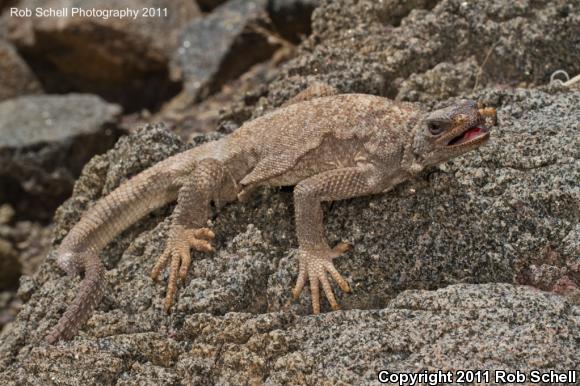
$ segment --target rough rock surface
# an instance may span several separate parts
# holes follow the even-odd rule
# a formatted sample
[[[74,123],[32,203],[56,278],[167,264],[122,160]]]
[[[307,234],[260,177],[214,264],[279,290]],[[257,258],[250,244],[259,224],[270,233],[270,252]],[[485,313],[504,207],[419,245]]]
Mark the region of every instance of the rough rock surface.
[[[186,106],[217,91],[225,82],[240,75],[254,64],[268,59],[273,53],[277,46],[268,40],[267,23],[266,0],[231,0],[215,9],[208,17],[191,22],[184,30],[180,38],[180,43],[171,63],[171,79],[183,81],[185,90],[184,99],[184,105]]]
[[[21,0],[15,5],[21,9],[39,7],[58,10],[68,8],[68,17],[36,17],[22,18],[10,17],[6,11],[4,17],[9,39],[17,45],[34,69],[48,92],[55,93],[78,91],[94,93],[121,104],[129,110],[146,107],[151,108],[162,99],[162,95],[175,93],[176,85],[169,82],[167,69],[170,56],[176,47],[178,34],[186,24],[202,14],[193,0],[135,0],[120,3],[114,0]],[[130,9],[142,12],[137,18],[92,17],[72,16],[73,6],[88,11],[94,10]],[[167,10],[167,15],[156,13],[147,17],[143,14],[144,9]]]
[[[444,100],[453,96],[459,95],[465,90],[473,90],[481,80],[478,76],[479,66],[474,56],[465,61],[457,64],[446,62],[440,63],[423,73],[415,74],[411,74],[408,79],[402,82],[395,99],[400,100],[409,100],[423,102],[428,102],[434,100]]]
[[[171,208],[159,210],[120,236],[101,255],[107,269],[108,292],[91,319],[74,340],[49,347],[38,343],[74,296],[79,279],[64,278],[51,260],[44,262],[36,277],[23,277],[18,296],[26,302],[16,320],[0,335],[0,377],[22,381],[58,379],[61,383],[99,383],[130,382],[215,384],[265,382],[273,384],[296,383],[374,382],[378,369],[408,371],[429,368],[549,369],[562,370],[577,368],[580,355],[577,299],[580,209],[578,136],[580,92],[557,88],[543,90],[482,91],[478,98],[498,108],[498,125],[488,146],[439,167],[385,195],[350,200],[326,206],[327,233],[332,243],[344,238],[355,245],[354,251],[337,260],[337,268],[346,275],[355,292],[351,295],[336,292],[345,311],[310,316],[308,295],[293,303],[289,291],[296,277],[291,193],[286,190],[261,190],[250,204],[230,204],[214,217],[211,224],[217,235],[215,255],[195,254],[190,276],[169,316],[162,311],[164,285],[152,283],[147,274],[163,247]],[[78,181],[72,198],[59,209],[56,219],[57,240],[63,237],[89,203],[149,165],[186,147],[160,127],[150,127],[120,141],[112,151],[91,160]],[[516,285],[539,265],[552,266],[542,290]],[[569,287],[560,296],[552,285],[566,276]]]
[[[118,384],[336,384],[375,383],[379,369],[399,371],[472,368],[528,371],[532,368],[566,370],[580,367],[580,188],[580,111],[580,90],[559,86],[530,90],[510,88],[547,84],[553,71],[563,69],[573,76],[579,73],[580,11],[573,1],[557,0],[467,2],[460,0],[323,0],[313,15],[313,33],[272,83],[273,70],[258,74],[261,83],[247,93],[240,87],[241,100],[223,113],[220,132],[229,132],[239,123],[284,102],[308,84],[320,79],[345,92],[368,92],[435,106],[449,103],[449,97],[473,97],[499,109],[499,122],[489,146],[439,167],[385,195],[356,199],[325,206],[329,241],[345,240],[355,244],[355,249],[335,262],[354,288],[352,296],[335,292],[345,311],[310,316],[308,292],[295,303],[288,293],[296,278],[295,241],[290,190],[262,190],[247,204],[229,204],[209,222],[217,234],[215,255],[195,254],[189,278],[180,292],[172,314],[163,313],[164,284],[153,284],[147,273],[163,248],[172,206],[156,211],[119,237],[100,254],[107,268],[108,292],[91,319],[74,340],[49,347],[38,343],[72,300],[80,279],[64,277],[52,260],[45,261],[35,276],[25,269],[17,297],[0,291],[0,325],[12,320],[0,334],[0,379],[15,383]],[[202,22],[196,19],[183,37],[178,55],[187,97],[213,95],[219,104],[222,83],[246,69],[226,67],[249,52],[247,42],[271,40],[258,13],[234,15],[249,3],[233,0],[217,9]],[[63,237],[92,202],[147,166],[188,147],[160,127],[149,127],[119,141],[115,149],[90,161],[76,185],[72,198],[56,214],[56,243]],[[17,238],[0,225],[0,241],[7,240],[11,255],[35,236]],[[184,47],[199,38],[193,25],[203,25],[204,33],[223,34],[209,46]],[[209,69],[197,73],[186,66],[207,60],[209,54],[218,54]],[[308,2],[270,0],[268,9],[274,19],[273,6]],[[31,147],[35,158],[46,157],[40,145]],[[216,134],[194,138],[198,143],[220,137]],[[264,11],[266,2],[260,0],[258,10]],[[0,180],[0,203],[5,188]],[[200,115],[198,126],[207,126]],[[220,1],[198,1],[202,5]]]
[[[450,92],[442,92],[440,82],[434,76],[447,85],[455,83],[453,96],[491,85],[540,85],[548,83],[553,72],[562,68],[573,76],[580,73],[580,64],[576,54],[580,49],[580,10],[577,3],[564,0],[548,0],[509,2],[501,0],[482,1],[442,0],[438,1],[422,0],[411,1],[401,0],[378,1],[370,0],[321,0],[321,5],[314,12],[312,18],[312,34],[301,48],[298,56],[285,66],[278,80],[271,85],[268,106],[278,106],[314,80],[327,82],[344,92],[363,92],[395,97],[406,100],[426,100],[449,96]],[[405,82],[419,83],[420,87],[409,87]]]
[[[0,38],[0,101],[12,98],[20,95],[35,94],[42,92],[42,88],[36,77],[27,65],[18,54],[13,46]]]
[[[28,208],[16,207],[15,209],[32,215],[41,208],[51,208],[53,199],[57,202],[62,202],[62,196],[70,193],[75,180],[84,164],[93,156],[109,149],[119,136],[114,124],[121,110],[119,106],[107,103],[95,96],[83,94],[69,94],[65,96],[50,95],[34,96],[25,96],[0,102],[0,202],[18,203],[25,195],[42,196],[42,202],[27,201]]]
[[[18,286],[18,281],[21,275],[33,275],[40,264],[44,261],[52,243],[52,227],[42,223],[16,219],[14,210],[9,204],[1,204],[0,209],[0,330],[15,317],[21,305],[21,301],[16,296],[16,290]]]

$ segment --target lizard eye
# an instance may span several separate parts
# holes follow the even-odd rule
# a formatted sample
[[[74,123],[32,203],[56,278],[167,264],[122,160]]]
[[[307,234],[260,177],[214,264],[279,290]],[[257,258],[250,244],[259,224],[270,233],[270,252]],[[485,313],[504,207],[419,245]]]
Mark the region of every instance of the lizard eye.
[[[430,122],[427,124],[429,132],[433,135],[437,135],[441,133],[443,131],[443,127],[438,124],[434,122]]]

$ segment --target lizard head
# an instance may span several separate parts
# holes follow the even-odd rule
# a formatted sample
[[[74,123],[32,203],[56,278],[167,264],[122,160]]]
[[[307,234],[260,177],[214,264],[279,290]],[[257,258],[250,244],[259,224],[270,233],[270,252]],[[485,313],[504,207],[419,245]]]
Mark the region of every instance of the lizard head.
[[[423,119],[415,129],[415,134],[413,142],[413,153],[421,167],[431,166],[455,157],[477,148],[487,142],[490,136],[489,130],[485,125],[485,117],[495,118],[495,109],[479,109],[474,101],[468,100],[463,100],[451,106],[431,112]]]

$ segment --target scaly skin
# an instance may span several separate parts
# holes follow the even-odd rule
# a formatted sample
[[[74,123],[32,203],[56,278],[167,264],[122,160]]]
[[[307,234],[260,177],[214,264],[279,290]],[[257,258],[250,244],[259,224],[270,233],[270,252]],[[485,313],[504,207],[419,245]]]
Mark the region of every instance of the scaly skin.
[[[190,249],[206,252],[212,251],[213,232],[205,227],[211,202],[225,203],[246,198],[248,192],[260,186],[278,186],[295,185],[294,195],[299,265],[298,278],[292,295],[297,299],[308,280],[310,285],[313,313],[320,313],[320,286],[333,309],[339,308],[330,284],[329,274],[343,291],[350,291],[349,284],[334,267],[332,260],[350,248],[342,242],[331,249],[325,237],[321,202],[338,200],[383,192],[421,172],[424,168],[463,154],[480,146],[489,139],[489,132],[483,126],[484,116],[495,117],[495,110],[477,108],[474,102],[464,101],[444,109],[428,113],[416,105],[364,94],[337,94],[328,86],[317,84],[298,95],[281,108],[245,124],[231,135],[221,140],[203,145],[171,157],[137,175],[94,204],[68,234],[58,249],[58,265],[70,275],[85,270],[85,277],[73,302],[45,339],[50,343],[71,338],[90,316],[103,295],[104,269],[98,255],[102,248],[125,229],[153,210],[173,201],[177,201],[165,249],[151,271],[151,276],[156,280],[168,262],[170,267],[164,307],[168,312],[171,308],[179,279],[185,280],[191,262]]]

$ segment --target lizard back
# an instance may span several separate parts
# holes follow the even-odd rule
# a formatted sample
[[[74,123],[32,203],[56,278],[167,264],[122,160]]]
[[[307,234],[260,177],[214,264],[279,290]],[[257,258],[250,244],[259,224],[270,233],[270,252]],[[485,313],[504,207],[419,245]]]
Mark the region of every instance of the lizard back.
[[[249,138],[254,141],[251,145],[258,161],[252,171],[240,181],[243,186],[263,184],[295,167],[300,160],[313,150],[320,149],[325,138],[332,137],[340,143],[350,143],[355,146],[364,144],[365,150],[371,153],[379,153],[383,146],[395,147],[402,142],[401,133],[398,123],[407,121],[409,116],[417,112],[416,106],[406,103],[395,102],[385,98],[363,94],[343,94],[328,97],[324,97],[294,104],[278,110],[256,119],[244,125],[230,136],[229,141],[245,141]],[[279,180],[285,184],[293,184],[293,178],[286,180]]]

